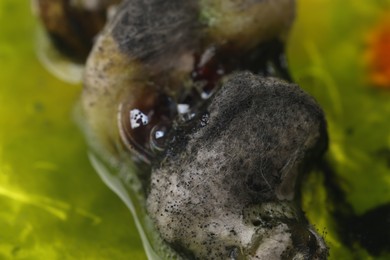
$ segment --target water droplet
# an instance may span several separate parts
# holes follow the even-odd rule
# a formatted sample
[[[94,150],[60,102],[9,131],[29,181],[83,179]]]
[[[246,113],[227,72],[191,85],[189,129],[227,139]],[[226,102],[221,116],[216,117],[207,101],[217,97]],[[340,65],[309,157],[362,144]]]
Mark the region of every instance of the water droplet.
[[[164,137],[165,135],[166,134],[162,131],[156,131],[155,133],[155,137],[154,135],[155,139],[159,139]]]
[[[159,124],[155,126],[154,126],[151,132],[150,143],[151,149],[154,151],[160,152],[164,150],[166,146],[167,136],[167,134],[169,130],[170,124],[167,122]]]
[[[121,139],[126,148],[146,163],[150,163],[155,155],[154,152],[163,150],[166,141],[166,134],[170,128],[174,117],[177,113],[176,106],[168,96],[158,92],[154,89],[149,89],[140,94],[136,102],[126,102],[121,104],[119,108],[118,119],[118,126]]]

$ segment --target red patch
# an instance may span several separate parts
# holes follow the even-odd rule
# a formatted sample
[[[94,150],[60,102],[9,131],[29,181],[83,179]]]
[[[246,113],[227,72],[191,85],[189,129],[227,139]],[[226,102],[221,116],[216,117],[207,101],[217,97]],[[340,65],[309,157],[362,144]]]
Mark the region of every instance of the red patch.
[[[372,84],[376,86],[376,87],[390,89],[390,13],[386,13],[384,17],[379,20],[370,33],[368,39],[368,46],[366,54],[367,61],[369,69],[369,78]]]

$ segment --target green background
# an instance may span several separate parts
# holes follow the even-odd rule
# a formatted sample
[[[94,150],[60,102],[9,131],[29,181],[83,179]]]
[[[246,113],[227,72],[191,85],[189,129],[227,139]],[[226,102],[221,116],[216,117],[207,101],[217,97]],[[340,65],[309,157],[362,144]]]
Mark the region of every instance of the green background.
[[[55,78],[42,67],[36,56],[36,33],[37,25],[30,9],[29,1],[15,0],[0,0],[0,259],[146,259],[130,213],[121,201],[105,186],[91,167],[87,157],[87,148],[82,135],[73,119],[73,110],[81,91],[81,86],[66,84]]]
[[[57,79],[44,69],[36,58],[36,20],[31,14],[29,2],[20,0],[0,0],[0,259],[146,259],[130,213],[122,203],[101,181],[89,164],[84,138],[73,120],[74,106],[81,92],[81,86],[67,84]],[[289,60],[295,81],[317,98],[327,114],[331,141],[328,157],[342,180],[342,187],[347,193],[347,198],[357,213],[361,214],[376,206],[390,202],[390,181],[389,156],[378,151],[390,151],[390,91],[374,89],[367,81],[367,69],[363,58],[366,46],[366,37],[386,8],[390,10],[389,1],[358,0],[299,0],[298,5],[297,20],[292,31],[288,47]],[[351,250],[342,245],[334,231],[334,224],[325,207],[326,191],[322,186],[322,175],[314,172],[308,179],[304,187],[304,205],[311,222],[323,233],[331,249],[331,259],[369,259],[368,254],[357,246]]]
[[[339,184],[346,194],[346,198],[356,213],[361,214],[380,205],[384,205],[390,203],[390,88],[386,90],[376,88],[370,84],[366,57],[369,36],[382,18],[390,15],[390,1],[356,0],[300,0],[298,4],[297,20],[290,38],[288,49],[289,62],[294,79],[299,85],[315,96],[325,111],[327,117],[330,142],[327,158],[336,172]],[[343,245],[335,232],[334,220],[329,213],[333,207],[327,203],[327,193],[323,185],[323,175],[319,173],[312,173],[304,185],[303,205],[310,221],[323,233],[330,248],[330,259],[390,259],[389,255],[372,257],[357,244],[350,249]]]

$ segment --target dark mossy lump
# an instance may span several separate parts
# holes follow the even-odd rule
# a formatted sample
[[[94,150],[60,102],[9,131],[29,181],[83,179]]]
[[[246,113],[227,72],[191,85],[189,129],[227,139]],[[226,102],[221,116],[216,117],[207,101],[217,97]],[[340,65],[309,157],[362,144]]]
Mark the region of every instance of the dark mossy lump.
[[[176,248],[183,249],[187,257],[189,251],[194,259],[226,259],[234,252],[256,259],[281,259],[286,256],[296,259],[325,259],[327,255],[327,248],[322,238],[310,227],[298,205],[296,193],[300,187],[299,180],[310,165],[322,156],[327,146],[326,122],[322,111],[316,102],[296,85],[273,78],[265,78],[246,72],[234,74],[228,78],[206,108],[209,115],[206,124],[202,123],[202,113],[189,123],[177,129],[166,151],[166,156],[159,165],[152,170],[152,180],[148,200],[148,210],[162,237]]]

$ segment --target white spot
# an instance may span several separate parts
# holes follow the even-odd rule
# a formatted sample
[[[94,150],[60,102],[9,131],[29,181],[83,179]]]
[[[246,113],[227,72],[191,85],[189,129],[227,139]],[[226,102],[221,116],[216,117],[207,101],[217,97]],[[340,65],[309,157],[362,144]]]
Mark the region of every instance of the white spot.
[[[212,93],[202,92],[201,94],[201,98],[204,99],[204,100],[209,98],[210,96],[211,98]]]
[[[177,108],[179,114],[184,114],[189,112],[189,108],[190,108],[188,104],[179,104],[178,103]]]
[[[160,139],[160,138],[164,137],[164,132],[162,131],[156,131],[155,136],[156,139]]]
[[[149,121],[148,116],[143,113],[138,109],[134,109],[130,111],[130,121],[131,127],[132,129],[142,126],[140,125],[144,125],[148,124]]]
[[[201,67],[205,66],[215,55],[216,51],[216,48],[214,47],[210,47],[212,48],[209,48],[205,51],[201,57],[201,59],[198,66]]]

